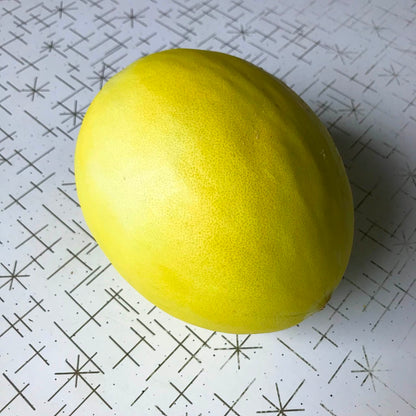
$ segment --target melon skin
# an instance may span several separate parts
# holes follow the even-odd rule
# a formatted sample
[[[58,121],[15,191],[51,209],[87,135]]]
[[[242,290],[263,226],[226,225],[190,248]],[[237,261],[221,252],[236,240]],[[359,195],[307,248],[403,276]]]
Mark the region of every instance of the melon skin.
[[[162,51],[139,59],[108,81],[92,102],[84,118],[77,142],[75,157],[75,176],[78,195],[86,222],[97,242],[119,273],[147,299],[170,314],[187,322],[212,330],[234,333],[272,332],[292,326],[323,307],[342,277],[349,259],[353,236],[353,208],[351,191],[342,161],[332,139],[323,125],[306,104],[286,85],[261,69],[239,58],[216,52],[185,49]]]

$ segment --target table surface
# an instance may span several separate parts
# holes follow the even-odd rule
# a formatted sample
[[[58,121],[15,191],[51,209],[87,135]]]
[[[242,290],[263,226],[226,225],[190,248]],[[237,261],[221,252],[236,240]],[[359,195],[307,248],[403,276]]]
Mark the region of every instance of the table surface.
[[[301,414],[312,415],[416,415],[416,135],[416,1],[325,1],[180,0],[164,1],[86,0],[4,1],[0,2],[0,411],[1,415],[220,415]],[[247,336],[216,333],[186,324],[162,312],[140,296],[117,273],[96,244],[84,222],[74,186],[73,157],[79,125],[92,98],[111,76],[144,54],[174,47],[187,47],[216,50],[242,57],[276,75],[301,95],[328,127],[344,160],[354,195],[356,220],[354,250],[345,276],[324,310],[295,327],[275,333]]]

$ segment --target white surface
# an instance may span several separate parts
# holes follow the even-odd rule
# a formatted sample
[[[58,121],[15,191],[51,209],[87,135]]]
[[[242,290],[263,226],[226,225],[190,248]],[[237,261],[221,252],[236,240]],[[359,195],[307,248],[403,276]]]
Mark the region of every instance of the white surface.
[[[84,0],[80,1],[1,1],[0,6],[0,327],[0,411],[1,415],[217,415],[295,414],[318,415],[416,415],[416,273],[416,135],[416,3],[412,1],[303,1],[241,1],[190,0],[164,1]],[[243,57],[276,75],[302,95],[329,128],[343,156],[352,185],[356,209],[356,239],[350,267],[326,309],[294,328],[277,333],[246,337],[219,334],[189,326],[154,308],[122,280],[88,234],[77,200],[72,170],[75,142],[84,111],[105,80],[143,54],[177,46],[217,50]]]

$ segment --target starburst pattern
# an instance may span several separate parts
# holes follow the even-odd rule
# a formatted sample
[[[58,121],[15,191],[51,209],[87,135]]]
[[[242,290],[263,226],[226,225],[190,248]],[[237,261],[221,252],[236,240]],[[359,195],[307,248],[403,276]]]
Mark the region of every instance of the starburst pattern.
[[[244,39],[242,40],[246,40],[246,38],[253,34],[253,30],[252,30],[251,26],[247,25],[241,25],[238,27],[232,27],[232,30],[229,31],[229,33],[234,34],[236,34],[239,38],[240,36]]]
[[[225,336],[223,334],[222,337],[226,342],[227,347],[215,348],[215,350],[221,350],[230,351],[231,354],[221,367],[221,369],[232,359],[236,357],[238,369],[240,369],[241,357],[249,360],[250,358],[247,353],[248,350],[252,350],[261,349],[261,346],[249,346],[245,345],[251,335],[247,335],[241,342],[239,335],[235,335],[235,342],[233,342]]]
[[[60,104],[66,111],[60,113],[60,115],[64,116],[68,116],[63,121],[64,123],[70,120],[72,120],[73,126],[76,126],[77,121],[82,121],[83,117],[84,117],[85,111],[84,111],[87,107],[88,106],[81,107],[83,108],[78,108],[78,103],[75,99],[74,104],[72,109],[68,107],[61,103]]]
[[[82,365],[80,362],[80,356],[78,353],[77,357],[76,364],[71,364],[66,358],[65,363],[70,367],[70,371],[58,372],[54,373],[57,375],[63,375],[69,377],[65,383],[65,385],[69,383],[72,379],[75,379],[75,387],[77,387],[79,379],[86,381],[84,377],[90,374],[96,374],[100,372],[97,370],[83,370],[91,360],[87,359]]]
[[[131,8],[129,12],[124,12],[122,17],[121,18],[124,24],[125,23],[129,23],[131,27],[132,28],[133,28],[135,23],[139,23],[143,26],[147,27],[147,24],[143,22],[145,12],[148,8],[143,9],[143,10],[136,12],[132,9]]]
[[[60,6],[56,6],[56,12],[57,12],[60,19],[62,18],[64,14],[74,19],[74,17],[73,16],[69,14],[69,11],[77,10],[77,8],[72,6],[76,3],[74,2],[72,2],[68,4],[64,4],[62,0],[59,5]]]
[[[356,120],[358,120],[358,117],[363,115],[365,113],[364,112],[361,107],[361,103],[356,103],[354,99],[350,99],[350,103],[344,106],[346,107],[339,110],[340,113],[344,113],[348,115],[353,115]]]
[[[363,373],[364,377],[361,383],[362,387],[369,379],[371,383],[374,391],[376,391],[374,380],[378,378],[376,372],[388,371],[389,370],[378,369],[377,366],[381,358],[381,355],[375,360],[373,364],[371,364],[364,346],[362,347],[364,359],[364,363],[354,360],[359,367],[359,369],[351,370],[352,373]]]
[[[25,289],[27,289],[25,285],[21,282],[21,279],[30,276],[27,274],[21,274],[21,272],[17,270],[17,261],[15,261],[14,264],[13,269],[11,270],[6,266],[2,263],[0,263],[4,270],[6,270],[7,274],[1,275],[0,274],[0,279],[5,279],[4,283],[0,284],[0,289],[8,285],[9,289],[10,290],[14,289],[14,285],[17,283]]]
[[[333,47],[329,47],[329,51],[333,53],[334,57],[334,59],[340,59],[343,64],[345,64],[347,60],[351,60],[355,54],[355,52],[351,50],[348,50],[348,47],[341,48],[337,43]]]
[[[49,89],[45,88],[49,83],[50,82],[45,82],[44,84],[40,85],[38,85],[38,77],[35,77],[33,84],[34,85],[25,84],[27,88],[21,90],[24,92],[28,92],[27,97],[30,97],[33,102],[36,96],[39,96],[43,98],[45,98],[46,97],[42,94],[49,91]]]
[[[101,89],[106,81],[115,73],[118,71],[112,67],[104,62],[103,61],[102,66],[100,71],[93,71],[93,76],[88,78],[93,80],[94,81],[92,84],[94,87],[98,82],[99,84]]]
[[[406,166],[406,168],[402,174],[400,176],[404,177],[405,179],[405,180],[403,185],[410,181],[411,182],[412,182],[415,187],[416,185],[416,168],[412,169],[410,167],[407,163]]]
[[[372,18],[371,22],[370,27],[371,32],[375,33],[378,37],[381,37],[381,34],[382,32],[387,30],[387,27],[380,25],[382,24],[376,23]]]
[[[297,393],[305,382],[305,380],[303,380],[294,391],[287,401],[283,403],[279,390],[278,383],[275,383],[276,392],[277,396],[277,404],[275,399],[270,399],[264,395],[262,396],[268,403],[272,408],[268,410],[261,410],[256,412],[259,414],[274,414],[277,416],[287,416],[287,412],[295,412],[304,411],[304,408],[289,408],[289,405],[294,398]]]
[[[400,76],[401,70],[397,70],[391,63],[389,68],[383,68],[383,73],[378,76],[382,77],[387,78],[388,82],[387,80],[386,86],[390,85],[391,83],[395,81],[399,86],[400,84]]]
[[[61,50],[61,43],[63,40],[64,39],[60,39],[58,40],[52,40],[43,42],[43,45],[41,49],[42,52],[46,52],[50,53],[53,51],[57,53],[63,57],[66,58],[66,56]]]
[[[100,384],[93,386],[87,378],[91,375],[95,375],[102,372],[96,365],[93,360],[97,353],[94,353],[91,357],[87,357],[87,359],[81,364],[81,359],[78,353],[75,364],[71,363],[67,358],[65,362],[69,368],[69,371],[55,372],[55,375],[67,377],[66,381],[56,390],[48,400],[51,401],[66,386],[74,379],[75,387],[76,389],[78,386],[78,381],[81,380],[84,387],[88,387],[90,389],[90,393],[81,402],[76,409],[77,409],[90,397],[94,394],[109,408],[111,409],[110,405],[101,395],[98,391]],[[93,369],[86,369],[88,364],[93,365]]]
[[[56,43],[52,40],[51,41],[42,43],[44,45],[41,50],[42,51],[46,51],[51,52],[51,51],[56,49],[57,47]]]
[[[400,254],[405,250],[407,254],[408,255],[412,254],[416,249],[416,241],[413,237],[416,231],[416,228],[410,235],[406,235],[402,230],[401,235],[401,237],[398,237],[399,241],[393,244],[399,247],[399,251],[398,254]]]

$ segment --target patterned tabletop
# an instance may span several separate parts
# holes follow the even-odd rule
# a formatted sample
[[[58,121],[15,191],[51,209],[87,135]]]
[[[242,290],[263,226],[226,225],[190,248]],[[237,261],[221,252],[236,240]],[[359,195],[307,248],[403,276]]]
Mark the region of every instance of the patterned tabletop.
[[[166,415],[170,416],[281,415],[416,415],[416,45],[416,1],[364,0],[359,1],[309,0],[297,3],[290,0],[141,0],[1,0],[0,4],[0,415]],[[325,309],[293,328],[275,333],[243,336],[217,333],[188,325],[160,311],[144,299],[120,277],[97,246],[83,220],[74,185],[73,156],[79,126],[91,100],[110,77],[141,56],[175,46],[217,50],[245,58],[282,79],[306,100],[332,133],[347,168],[355,200],[356,219],[354,248],[348,269]]]

